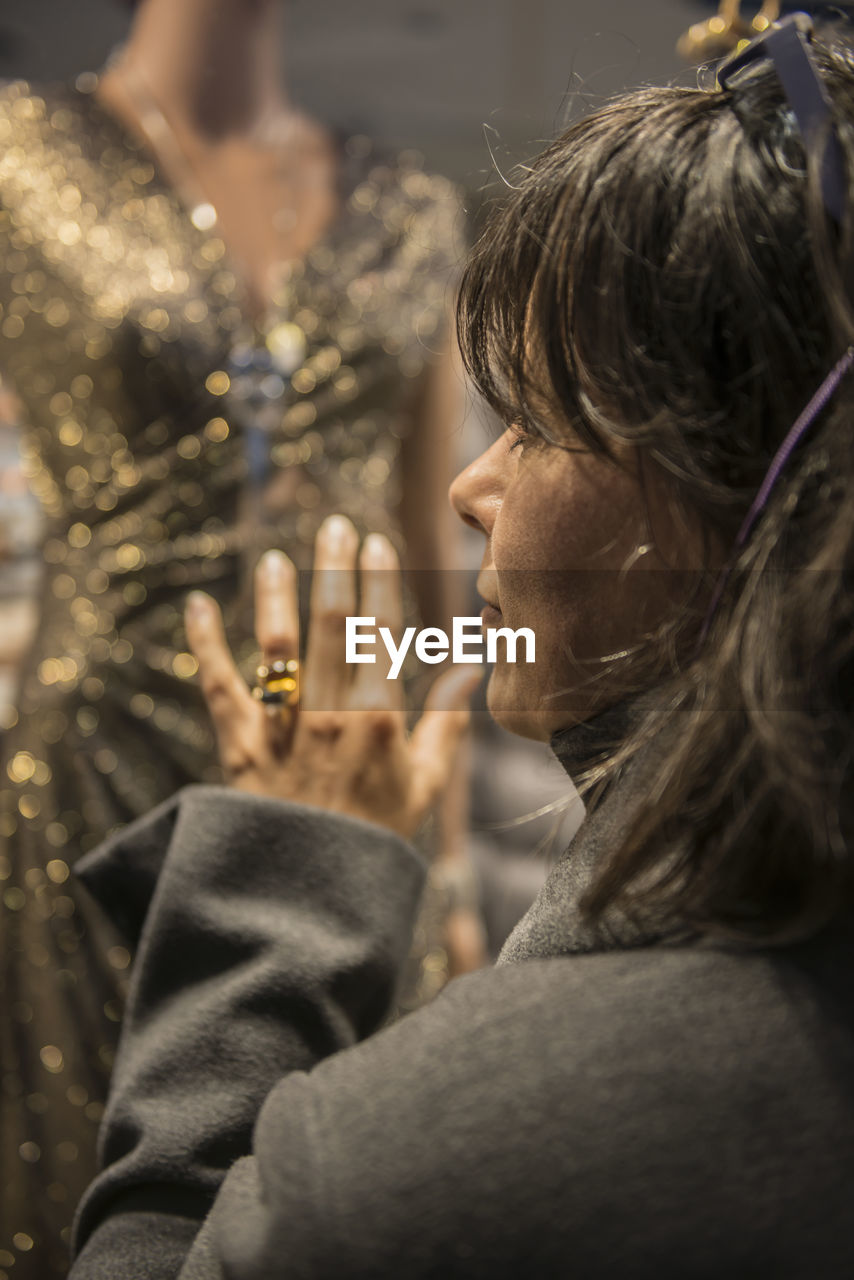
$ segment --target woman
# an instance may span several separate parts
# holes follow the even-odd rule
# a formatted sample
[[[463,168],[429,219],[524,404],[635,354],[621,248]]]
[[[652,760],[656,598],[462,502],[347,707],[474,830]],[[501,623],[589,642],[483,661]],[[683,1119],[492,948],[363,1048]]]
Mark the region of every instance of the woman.
[[[845,161],[854,143],[854,66],[847,48],[831,41],[808,52],[806,28],[788,23],[722,91],[649,89],[621,98],[575,126],[534,164],[485,234],[462,283],[461,339],[471,371],[509,425],[501,438],[453,484],[452,503],[487,538],[481,584],[487,622],[536,630],[537,663],[497,662],[487,693],[492,714],[519,732],[548,738],[570,774],[598,782],[584,826],[492,970],[456,980],[432,1005],[378,1033],[405,945],[420,873],[405,842],[443,779],[460,716],[434,707],[407,744],[391,683],[379,668],[346,668],[332,641],[355,606],[356,534],[345,522],[323,526],[301,711],[271,718],[251,701],[227,655],[217,612],[205,598],[192,603],[188,625],[234,790],[190,790],[90,860],[89,882],[143,937],[103,1137],[104,1171],[83,1201],[74,1278],[319,1276],[849,1276],[854,1265],[849,1190],[854,1166],[851,722],[852,379],[851,246]],[[292,569],[275,556],[259,570],[259,641],[294,656]],[[360,556],[362,609],[399,626],[393,554],[384,539],[367,539]],[[803,98],[826,108],[804,125]]]
[[[25,407],[27,466],[47,517],[40,625],[23,667],[15,723],[4,733],[0,761],[0,863],[7,895],[0,966],[0,1042],[7,1082],[0,1104],[0,1251],[15,1256],[15,1239],[33,1242],[16,1266],[36,1280],[65,1272],[66,1247],[59,1238],[94,1170],[94,1146],[117,1034],[128,961],[127,941],[89,905],[67,872],[81,852],[188,783],[216,777],[209,726],[183,630],[183,601],[189,587],[205,585],[233,619],[249,616],[247,569],[268,546],[287,544],[300,568],[308,568],[314,535],[327,514],[342,509],[361,527],[389,533],[418,569],[448,568],[449,529],[431,516],[451,477],[447,406],[460,384],[443,358],[446,313],[458,254],[459,204],[448,181],[426,175],[405,158],[377,155],[366,138],[337,139],[288,100],[280,75],[281,5],[273,0],[147,0],[138,6],[128,41],[101,77],[81,76],[76,88],[4,85],[0,95],[0,364]],[[420,605],[440,616],[452,606],[428,588]],[[251,660],[251,634],[231,632],[242,658]],[[424,573],[431,588],[452,576]]]

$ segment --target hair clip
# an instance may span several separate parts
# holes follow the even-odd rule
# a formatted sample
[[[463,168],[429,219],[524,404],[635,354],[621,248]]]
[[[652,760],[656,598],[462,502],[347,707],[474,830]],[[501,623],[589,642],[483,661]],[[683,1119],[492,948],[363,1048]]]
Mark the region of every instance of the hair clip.
[[[807,149],[824,144],[821,174],[821,188],[825,208],[838,224],[842,219],[846,202],[846,187],[843,157],[833,125],[832,105],[809,51],[813,28],[812,20],[807,13],[795,13],[776,23],[722,62],[717,72],[718,85],[724,89],[732,87],[732,82],[741,72],[767,59],[773,64]]]

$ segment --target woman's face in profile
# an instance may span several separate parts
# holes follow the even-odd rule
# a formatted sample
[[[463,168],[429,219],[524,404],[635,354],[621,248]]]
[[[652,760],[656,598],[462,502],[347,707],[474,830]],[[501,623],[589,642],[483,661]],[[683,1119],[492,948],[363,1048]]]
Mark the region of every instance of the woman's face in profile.
[[[536,662],[524,663],[524,644],[517,644],[517,662],[509,663],[502,643],[487,689],[489,711],[502,726],[524,736],[547,739],[558,730],[590,718],[621,696],[604,658],[637,645],[685,589],[684,570],[702,567],[702,551],[697,531],[691,534],[675,515],[662,478],[647,474],[642,488],[637,453],[627,450],[620,465],[577,444],[559,445],[509,429],[453,482],[449,497],[458,514],[487,537],[478,590],[489,606],[484,612],[485,627],[531,628],[536,636]]]

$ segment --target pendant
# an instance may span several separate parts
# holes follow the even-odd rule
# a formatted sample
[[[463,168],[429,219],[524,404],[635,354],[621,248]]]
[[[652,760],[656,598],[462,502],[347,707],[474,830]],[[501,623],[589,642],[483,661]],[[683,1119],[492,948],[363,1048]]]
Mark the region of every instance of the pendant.
[[[190,220],[195,228],[200,231],[209,231],[214,227],[217,221],[217,213],[215,207],[208,202],[202,202],[195,205],[190,212]]]
[[[275,369],[282,377],[290,377],[303,363],[307,350],[307,341],[304,331],[296,324],[291,321],[279,321],[265,334],[265,343]]]

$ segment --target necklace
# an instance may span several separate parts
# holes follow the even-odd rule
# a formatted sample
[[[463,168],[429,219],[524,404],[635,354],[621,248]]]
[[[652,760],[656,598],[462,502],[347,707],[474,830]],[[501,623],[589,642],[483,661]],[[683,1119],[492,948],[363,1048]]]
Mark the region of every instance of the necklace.
[[[139,128],[144,135],[156,159],[160,161],[178,198],[187,211],[191,223],[201,232],[211,231],[218,222],[217,210],[202,191],[194,173],[193,168],[171,125],[148,85],[147,78],[136,63],[122,63],[121,79],[123,88],[137,116]]]
[[[195,174],[193,166],[172,125],[156,98],[141,68],[132,62],[122,65],[122,84],[136,114],[139,127],[166,174],[192,225],[202,233],[214,231],[219,221],[217,209],[207,196]],[[277,289],[263,319],[252,327],[260,341],[240,344],[240,361],[244,376],[255,368],[263,377],[272,371],[280,378],[290,377],[303,362],[307,349],[306,334],[288,316],[286,303]],[[296,132],[293,120],[262,123],[256,137],[266,146],[283,146]],[[274,213],[272,222],[275,230],[286,231],[297,220],[293,206],[283,206]],[[283,261],[272,270],[282,275],[287,264]],[[267,380],[268,389],[275,384]]]
[[[229,379],[229,398],[241,402],[246,410],[243,440],[251,509],[262,496],[272,470],[271,441],[280,424],[288,380],[304,362],[309,347],[304,330],[291,319],[284,291],[277,288],[261,322],[247,322],[231,347],[224,367]],[[175,131],[138,65],[123,63],[121,83],[137,117],[138,125],[195,229],[203,234],[216,230],[219,220],[217,209],[206,194]],[[280,128],[274,136],[268,123],[263,130],[263,146],[283,145],[294,127]],[[296,220],[295,209],[284,207],[274,213],[274,229],[283,231]],[[284,261],[280,266],[280,274],[286,274]]]

